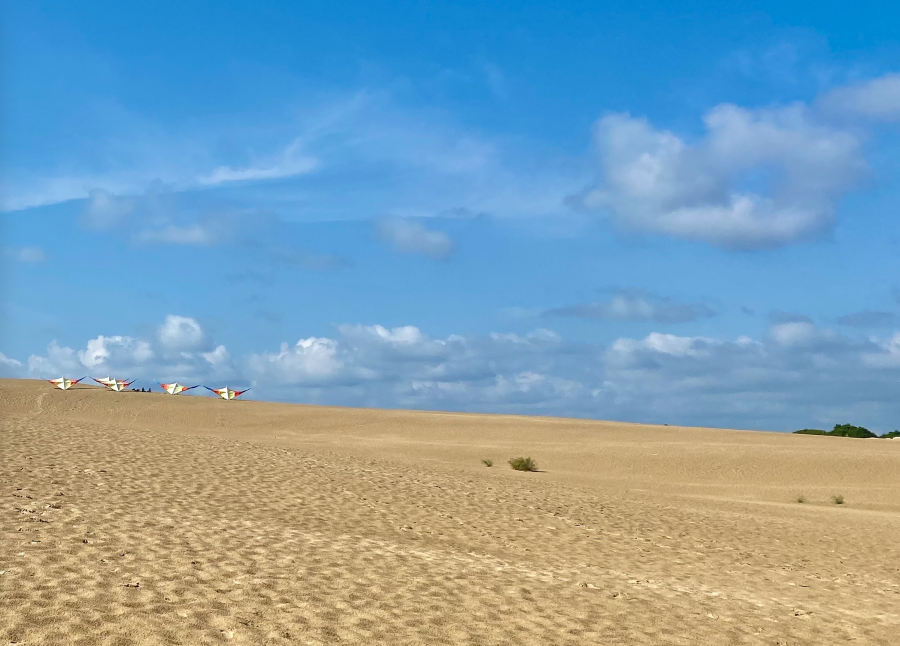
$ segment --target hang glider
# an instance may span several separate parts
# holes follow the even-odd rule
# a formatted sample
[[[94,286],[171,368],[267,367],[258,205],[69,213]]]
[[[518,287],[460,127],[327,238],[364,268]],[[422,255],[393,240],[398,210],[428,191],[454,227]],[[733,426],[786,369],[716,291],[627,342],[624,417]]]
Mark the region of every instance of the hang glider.
[[[62,390],[67,390],[84,379],[85,377],[76,380],[66,379],[64,376],[59,378],[50,380],[46,380],[50,383],[53,384],[55,388]]]
[[[126,390],[130,385],[136,381],[136,379],[128,380],[113,379],[112,377],[100,378],[100,379],[92,377],[94,381],[114,391],[119,392]]]
[[[203,386],[208,390],[214,393],[223,399],[227,400],[231,400],[236,398],[246,392],[250,390],[250,388],[244,390],[238,391],[233,390],[226,387],[218,389],[209,388],[208,386]]]
[[[186,386],[176,383],[163,383],[156,381],[162,388],[165,392],[171,395],[176,395],[190,390],[198,387],[200,385],[190,386]]]
[[[120,392],[127,390],[137,379],[134,379],[130,381],[124,380],[114,380],[113,383],[107,385],[108,389],[113,391]]]

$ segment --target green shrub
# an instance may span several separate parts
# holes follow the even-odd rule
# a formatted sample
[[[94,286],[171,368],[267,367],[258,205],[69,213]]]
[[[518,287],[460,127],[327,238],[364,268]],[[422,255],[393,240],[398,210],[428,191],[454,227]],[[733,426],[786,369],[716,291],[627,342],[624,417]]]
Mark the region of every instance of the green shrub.
[[[836,436],[860,438],[868,438],[877,437],[877,435],[866,428],[847,424],[835,425],[833,430],[828,434]]]
[[[848,424],[839,424],[834,426],[833,431],[826,431],[818,429],[803,429],[793,432],[797,434],[817,435],[846,437],[861,438],[871,438],[878,437],[878,435],[865,428]],[[900,433],[895,431],[898,436]]]
[[[509,461],[511,468],[515,470],[533,472],[538,470],[536,462],[530,457],[519,457],[517,458],[511,458]]]
[[[888,433],[884,434],[879,437],[889,439],[896,437],[900,437],[900,430],[895,430]]]
[[[493,461],[490,459],[483,459],[482,462],[485,466],[490,467],[494,466],[493,465]]]
[[[836,494],[831,497],[832,502],[836,505],[843,505],[845,501],[843,496],[839,494]]]

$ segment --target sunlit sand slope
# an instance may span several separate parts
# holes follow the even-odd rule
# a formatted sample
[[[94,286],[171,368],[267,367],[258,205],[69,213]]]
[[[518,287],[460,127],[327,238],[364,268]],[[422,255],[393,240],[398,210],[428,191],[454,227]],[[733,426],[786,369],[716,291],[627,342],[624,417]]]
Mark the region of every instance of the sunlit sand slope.
[[[40,381],[0,381],[0,644],[773,644],[900,644],[900,442],[535,418],[325,408],[142,393],[111,393],[95,387],[59,392]],[[535,457],[542,473],[514,473],[504,462],[515,454]],[[845,505],[831,503],[834,494],[844,495]]]

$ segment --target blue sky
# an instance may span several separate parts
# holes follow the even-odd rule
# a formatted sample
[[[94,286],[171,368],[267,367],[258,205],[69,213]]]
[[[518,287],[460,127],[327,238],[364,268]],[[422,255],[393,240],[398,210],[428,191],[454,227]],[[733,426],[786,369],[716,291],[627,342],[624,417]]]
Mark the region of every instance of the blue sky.
[[[375,3],[286,7],[270,3],[156,3],[145,8],[109,3],[2,3],[2,293],[0,369],[7,376],[53,377],[98,374],[252,387],[259,399],[352,405],[543,414],[775,430],[853,422],[884,432],[900,427],[900,228],[895,217],[900,203],[900,47],[894,30],[900,11],[886,3],[727,3]]]

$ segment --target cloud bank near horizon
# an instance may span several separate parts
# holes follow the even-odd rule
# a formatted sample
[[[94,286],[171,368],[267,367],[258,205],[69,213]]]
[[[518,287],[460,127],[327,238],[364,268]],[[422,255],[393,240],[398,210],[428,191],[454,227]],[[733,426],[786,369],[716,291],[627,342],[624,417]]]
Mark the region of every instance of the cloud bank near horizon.
[[[333,337],[307,337],[274,350],[233,357],[223,344],[217,344],[194,318],[170,314],[147,339],[121,335],[94,337],[78,350],[52,342],[44,355],[33,355],[22,361],[0,354],[0,368],[5,376],[42,378],[110,374],[148,380],[157,378],[212,385],[253,386],[256,397],[269,400],[355,406],[555,415],[644,422],[781,430],[850,421],[881,430],[892,430],[900,417],[900,407],[890,384],[900,377],[900,331],[883,338],[853,339],[801,319],[773,323],[761,339],[722,340],[654,332],[641,339],[622,337],[607,346],[571,343],[552,330],[538,329],[528,334],[453,335],[433,338],[414,326],[340,325]]]

